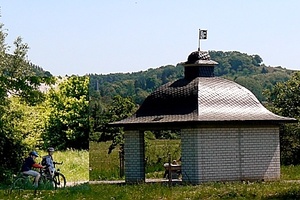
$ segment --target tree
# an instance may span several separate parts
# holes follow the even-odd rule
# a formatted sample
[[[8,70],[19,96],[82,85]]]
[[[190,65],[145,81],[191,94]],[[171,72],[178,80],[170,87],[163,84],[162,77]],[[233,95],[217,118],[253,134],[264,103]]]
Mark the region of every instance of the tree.
[[[131,98],[127,97],[124,98],[118,95],[114,97],[112,102],[108,107],[106,111],[105,111],[100,115],[92,117],[94,121],[95,120],[99,121],[100,118],[102,123],[101,124],[96,131],[100,132],[101,133],[100,137],[98,141],[103,141],[112,140],[112,144],[110,145],[108,153],[111,153],[114,148],[118,145],[122,145],[124,141],[124,133],[122,128],[113,127],[115,128],[113,128],[108,126],[108,123],[121,120],[132,115],[136,109],[136,107]]]
[[[289,80],[285,82],[281,83],[277,83],[273,89],[268,91],[269,99],[268,99],[272,104],[271,110],[276,113],[283,116],[296,118],[296,119],[300,120],[300,72],[295,72]],[[281,158],[283,164],[300,164],[300,125],[298,121],[298,124],[294,124],[284,125],[281,130],[280,138],[281,146]]]
[[[29,48],[27,44],[23,42],[21,37],[18,37],[14,42],[14,50],[10,54],[10,48],[5,41],[8,34],[4,30],[4,25],[0,22],[0,155],[1,159],[0,174],[0,180],[5,180],[5,175],[7,170],[18,171],[26,150],[28,150],[28,146],[24,143],[21,130],[16,125],[16,120],[22,118],[24,113],[20,110],[14,110],[10,100],[14,97],[19,97],[21,101],[34,105],[42,101],[44,97],[43,93],[38,90],[38,88],[42,82],[50,83],[51,79],[35,76],[27,60],[27,52]]]
[[[83,76],[81,77],[72,75],[71,77],[67,77],[59,83],[58,87],[51,89],[47,97],[47,105],[49,108],[49,115],[45,133],[42,136],[44,143],[45,147],[49,146],[53,146],[59,149],[64,150],[68,148],[81,149],[88,149],[89,128],[89,108],[88,104],[89,100],[88,92],[89,78],[88,76]]]
[[[263,61],[261,57],[258,55],[254,55],[252,56],[253,58],[252,63],[256,66],[260,66],[260,65]]]
[[[12,127],[14,131],[12,137],[16,140],[22,141],[22,144],[31,149],[40,148],[42,143],[41,139],[41,135],[44,131],[45,121],[44,115],[47,111],[47,107],[43,104],[39,104],[34,106],[29,105],[23,102],[17,97],[11,97],[9,106],[7,106],[6,115],[5,117],[7,126]]]

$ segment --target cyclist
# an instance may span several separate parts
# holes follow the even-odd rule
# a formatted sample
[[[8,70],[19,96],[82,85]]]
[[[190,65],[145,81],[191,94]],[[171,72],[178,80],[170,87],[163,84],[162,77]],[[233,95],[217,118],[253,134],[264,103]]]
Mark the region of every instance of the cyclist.
[[[54,174],[54,166],[53,155],[54,151],[55,151],[53,147],[49,147],[47,150],[48,154],[49,155],[43,156],[42,163],[42,165],[46,166],[45,170],[46,174],[51,176],[52,178]]]
[[[39,156],[37,152],[35,151],[31,151],[33,152],[30,152],[28,157],[24,160],[21,171],[23,174],[33,176],[35,179],[34,183],[34,187],[37,188],[38,186],[38,182],[40,177],[40,173],[34,170],[31,169],[34,168],[44,168],[43,166],[35,162],[35,159]]]

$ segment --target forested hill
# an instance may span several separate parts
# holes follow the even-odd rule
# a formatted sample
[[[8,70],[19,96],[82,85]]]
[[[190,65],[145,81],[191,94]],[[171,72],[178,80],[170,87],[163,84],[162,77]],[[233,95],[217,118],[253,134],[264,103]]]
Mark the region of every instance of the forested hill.
[[[36,76],[50,77],[53,75],[48,71],[46,71],[41,67],[37,65],[30,63],[29,64],[30,68],[31,68]]]
[[[28,70],[34,74],[32,75],[43,77],[50,77],[54,76],[48,71],[45,71],[42,67],[32,63],[32,62],[26,61],[24,60],[20,61],[19,66],[19,68],[21,64],[23,66],[27,69],[30,69]],[[13,63],[17,61],[14,61],[15,57],[15,55],[10,55],[12,54],[5,53],[5,56],[7,60],[8,58],[8,62]],[[4,69],[4,74],[6,73]],[[11,65],[13,66],[15,65]],[[14,67],[10,67],[12,68]]]
[[[146,71],[135,72],[131,73],[119,73],[103,75],[94,74],[90,74],[90,97],[99,100],[104,104],[109,103],[112,98],[117,95],[121,95],[123,97],[132,97],[135,103],[139,104],[156,88],[168,82],[183,78],[183,66],[179,65],[175,66],[171,65],[157,67],[156,69],[151,68]],[[284,68],[267,66],[263,64],[262,58],[258,55],[250,55],[234,51],[222,52],[224,51],[209,51],[211,59],[219,63],[215,68],[215,76],[219,76],[233,80],[252,91],[260,101],[264,101],[263,90],[272,88],[277,82],[282,82],[288,80],[294,70],[289,70]]]

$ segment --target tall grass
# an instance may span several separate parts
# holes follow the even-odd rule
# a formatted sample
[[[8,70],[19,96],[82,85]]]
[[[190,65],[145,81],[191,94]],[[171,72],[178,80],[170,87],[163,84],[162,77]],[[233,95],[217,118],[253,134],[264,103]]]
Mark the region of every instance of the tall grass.
[[[76,150],[69,150],[65,151],[55,151],[53,155],[54,161],[57,162],[63,162],[63,164],[61,165],[56,165],[56,169],[60,169],[60,172],[65,175],[67,182],[88,181],[89,179],[89,151],[81,150],[80,151]],[[42,156],[47,155],[47,152],[38,151],[41,156],[36,159],[36,163],[37,162],[41,163],[42,157]]]
[[[111,143],[112,142],[102,142],[98,143],[94,142],[90,142],[89,150],[90,152],[89,158],[90,172],[89,176],[90,180],[111,180],[120,179],[119,156],[118,147],[114,150],[113,150],[111,154],[108,154],[108,149]]]
[[[61,172],[62,173],[66,176],[67,182],[88,181],[89,179],[89,151],[83,150],[77,151],[79,150],[68,150],[62,152],[58,151],[54,153],[54,160],[58,162],[64,161],[62,165],[57,165],[56,168],[59,168]]]
[[[176,139],[178,140],[146,140],[145,150],[146,168],[146,178],[161,178],[163,177],[164,169],[163,164],[168,162],[170,158],[170,160],[177,160],[181,157],[181,153],[180,140]]]
[[[124,177],[120,177],[120,161],[119,156],[118,147],[110,154],[108,154],[108,148],[111,142],[102,142],[98,143],[94,142],[90,142],[90,180],[112,180],[121,179]],[[145,147],[146,176],[148,178],[162,178],[164,171],[163,164],[168,161],[170,155],[172,159],[179,159],[181,151],[180,144],[180,140],[147,140]]]

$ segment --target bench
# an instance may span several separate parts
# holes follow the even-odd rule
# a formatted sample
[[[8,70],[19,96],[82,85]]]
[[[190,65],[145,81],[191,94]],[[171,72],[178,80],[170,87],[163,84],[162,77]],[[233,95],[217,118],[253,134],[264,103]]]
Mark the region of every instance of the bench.
[[[169,164],[170,163],[165,163],[164,166],[165,169],[164,178],[168,178],[169,176],[169,171],[170,169],[172,179],[178,179],[181,174],[181,165],[173,165],[172,163],[170,167]]]

